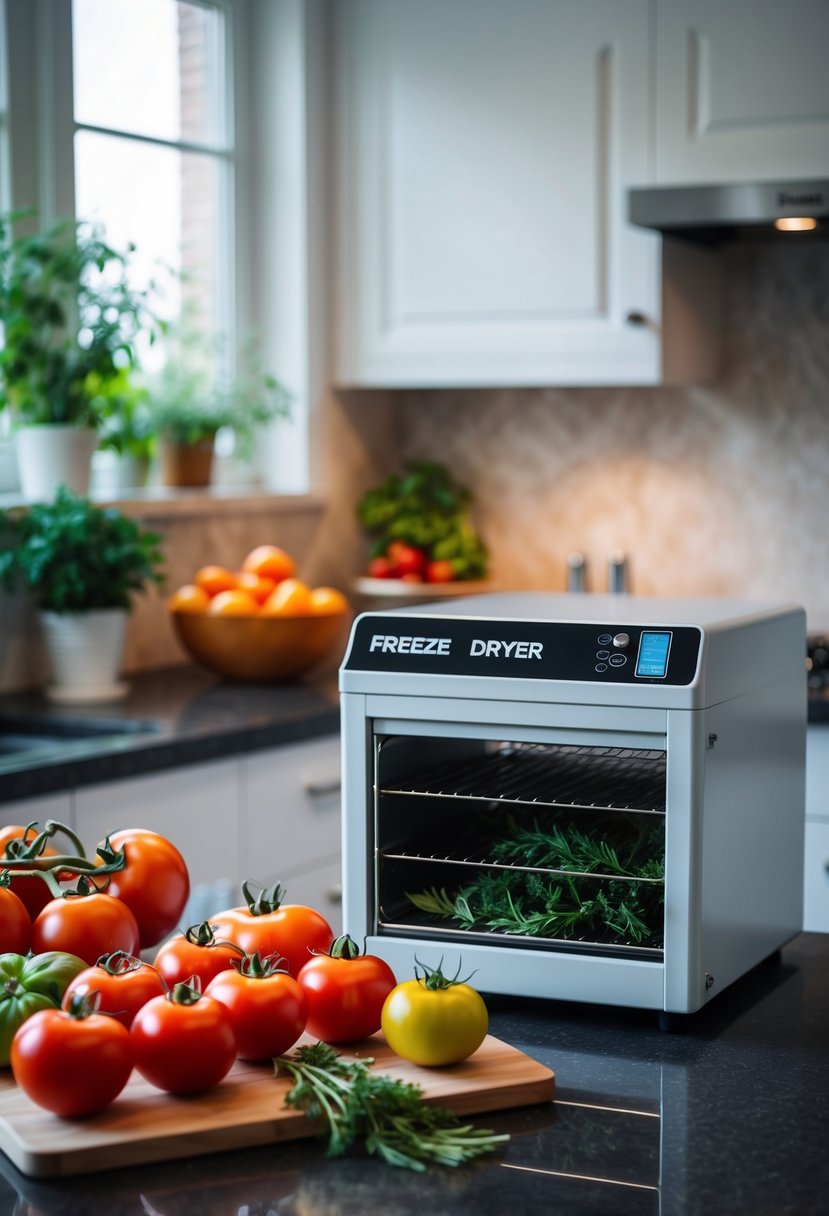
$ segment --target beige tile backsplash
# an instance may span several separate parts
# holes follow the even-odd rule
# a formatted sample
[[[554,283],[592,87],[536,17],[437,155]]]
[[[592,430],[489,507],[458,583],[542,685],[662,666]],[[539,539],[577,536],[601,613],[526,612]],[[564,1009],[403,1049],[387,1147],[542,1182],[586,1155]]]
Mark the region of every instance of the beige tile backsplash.
[[[723,252],[726,272],[722,370],[717,384],[703,388],[447,391],[403,394],[401,447],[406,456],[444,458],[477,493],[477,520],[492,550],[493,574],[505,587],[564,590],[568,553],[581,550],[588,560],[588,589],[606,591],[608,554],[621,548],[629,556],[630,590],[645,595],[718,595],[798,601],[807,607],[810,629],[829,628],[829,243],[802,249],[737,245]]]
[[[631,591],[656,595],[718,595],[798,601],[807,608],[810,630],[829,629],[829,255],[828,243],[798,248],[735,246],[723,252],[726,271],[722,370],[717,384],[695,388],[486,390],[332,394],[326,404],[322,480],[325,504],[285,514],[272,509],[150,521],[163,532],[170,587],[187,580],[207,560],[233,565],[255,544],[274,539],[299,557],[302,577],[346,588],[365,560],[365,545],[353,518],[356,498],[406,457],[442,460],[477,494],[477,521],[491,549],[493,576],[502,587],[564,590],[568,554],[581,550],[588,560],[588,589],[606,590],[608,556],[618,549],[628,554]],[[45,676],[36,622],[23,596],[0,599],[0,691],[40,683]],[[154,592],[138,601],[127,635],[126,672],[183,661],[159,596]]]

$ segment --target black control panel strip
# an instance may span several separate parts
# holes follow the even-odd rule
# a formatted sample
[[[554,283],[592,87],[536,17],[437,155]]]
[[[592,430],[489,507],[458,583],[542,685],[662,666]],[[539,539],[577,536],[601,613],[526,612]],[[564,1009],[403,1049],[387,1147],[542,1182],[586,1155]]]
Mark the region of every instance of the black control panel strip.
[[[357,621],[345,668],[349,670],[521,678],[568,681],[591,681],[607,683],[690,685],[697,669],[702,633],[698,627],[628,626],[540,621],[489,620],[395,616],[367,616]]]

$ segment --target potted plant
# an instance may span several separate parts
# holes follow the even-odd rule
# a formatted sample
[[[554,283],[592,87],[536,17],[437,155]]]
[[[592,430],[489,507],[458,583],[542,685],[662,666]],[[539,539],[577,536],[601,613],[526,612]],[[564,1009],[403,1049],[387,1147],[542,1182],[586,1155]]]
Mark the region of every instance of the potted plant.
[[[108,386],[102,405],[98,449],[93,459],[93,483],[99,490],[116,492],[127,489],[146,486],[148,480],[151,463],[157,452],[157,439],[151,414],[146,386],[139,384],[132,368],[123,368],[119,377]]]
[[[142,528],[117,509],[98,507],[61,485],[53,501],[22,511],[0,512],[3,545],[0,549],[0,583],[9,591],[20,581],[30,590],[40,614],[54,681],[46,694],[58,702],[110,701],[123,695],[127,686],[118,681],[126,622],[134,594],[161,580],[160,536]]]
[[[250,343],[240,355],[241,369],[234,376],[224,372],[218,354],[202,336],[189,333],[175,339],[162,370],[147,382],[149,412],[158,435],[162,483],[169,486],[202,487],[210,484],[216,435],[221,428],[230,428],[234,436],[234,453],[242,460],[249,460],[254,452],[257,429],[276,418],[290,416],[290,396],[277,379],[262,370],[254,347]]]
[[[27,502],[49,500],[60,482],[82,494],[88,491],[91,463],[109,387],[136,361],[136,338],[152,321],[144,293],[132,288],[127,279],[128,254],[118,252],[105,242],[100,229],[88,223],[64,220],[39,233],[19,234],[18,227],[29,215],[15,213],[0,217],[0,320],[3,332],[0,347],[0,408],[8,409],[12,418],[22,491]]]

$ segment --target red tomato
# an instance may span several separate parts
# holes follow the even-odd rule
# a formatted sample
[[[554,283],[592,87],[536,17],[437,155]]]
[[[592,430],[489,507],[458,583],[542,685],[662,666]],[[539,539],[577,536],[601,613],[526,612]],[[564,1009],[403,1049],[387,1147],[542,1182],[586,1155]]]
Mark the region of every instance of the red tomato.
[[[374,558],[369,562],[368,569],[368,576],[372,578],[389,578],[396,577],[393,565],[386,557],[379,556]]]
[[[81,999],[72,1013],[56,1009],[45,1009],[35,1013],[24,1022],[15,1035],[11,1049],[11,1067],[16,1082],[32,1101],[58,1115],[68,1117],[92,1115],[108,1106],[124,1088],[132,1070],[133,1055],[129,1032],[117,1020],[93,1011],[91,1006]]]
[[[54,897],[45,880],[36,875],[15,877],[11,870],[11,889],[24,904],[32,921]],[[0,828],[0,871],[2,871],[2,862],[5,857],[12,861],[19,856],[19,851],[24,845],[32,843],[38,834],[37,826],[33,824],[27,827],[12,825]],[[37,856],[58,856],[57,850],[46,845]]]
[[[117,831],[98,846],[95,863],[100,866],[110,859],[113,851],[124,850],[126,857],[124,868],[111,874],[107,892],[127,905],[134,914],[140,928],[140,947],[144,949],[155,945],[176,927],[189,897],[190,885],[187,866],[179,850],[163,836],[148,830],[137,828]]]
[[[259,953],[262,957],[275,954],[282,956],[291,975],[295,977],[314,952],[326,952],[332,944],[334,934],[330,926],[321,914],[308,906],[281,904],[284,892],[278,884],[254,898],[247,882],[241,887],[249,904],[245,907],[236,907],[209,918],[216,937],[236,943],[247,954]]]
[[[69,1009],[73,997],[90,996],[96,992],[100,994],[98,1010],[113,1017],[128,1029],[138,1010],[152,998],[165,992],[164,982],[153,967],[137,958],[120,950],[98,959],[95,965],[84,970],[71,980],[63,996],[62,1009]]]
[[[424,575],[428,561],[426,553],[422,550],[399,540],[390,542],[386,550],[386,556],[394,569],[394,576],[401,578],[410,574]]]
[[[218,941],[211,925],[206,921],[173,936],[160,946],[154,961],[155,967],[169,987],[198,977],[204,990],[216,975],[229,969],[233,961],[238,960],[244,956],[244,951],[239,947],[225,941]]]
[[[306,994],[308,1005],[307,1029],[310,1034],[329,1043],[349,1043],[365,1038],[379,1030],[384,1002],[397,983],[394,973],[385,961],[375,956],[360,954],[358,946],[347,934],[336,939],[329,953],[314,957],[301,968],[297,980]]]
[[[451,562],[447,560],[436,560],[428,563],[425,574],[426,581],[432,583],[446,583],[454,581],[455,576],[454,572],[454,568]]]
[[[208,985],[205,995],[220,1001],[229,1011],[233,1025],[239,1059],[262,1060],[280,1055],[296,1043],[306,1026],[307,1002],[305,994],[297,981],[285,971],[279,969],[274,958],[262,960],[258,954],[248,956],[214,978]]]
[[[32,952],[61,951],[76,955],[91,966],[103,955],[119,950],[131,955],[139,953],[139,929],[134,915],[126,905],[106,892],[94,891],[88,894],[70,894],[54,899],[40,912],[32,926]]]
[[[31,941],[32,922],[25,904],[9,887],[0,886],[0,954],[9,953],[25,955],[29,948]]]
[[[227,1075],[236,1057],[236,1042],[230,1013],[223,1004],[185,984],[178,984],[170,993],[152,999],[138,1011],[130,1029],[136,1067],[143,1077],[159,1089],[178,1094],[200,1093],[214,1087]]]

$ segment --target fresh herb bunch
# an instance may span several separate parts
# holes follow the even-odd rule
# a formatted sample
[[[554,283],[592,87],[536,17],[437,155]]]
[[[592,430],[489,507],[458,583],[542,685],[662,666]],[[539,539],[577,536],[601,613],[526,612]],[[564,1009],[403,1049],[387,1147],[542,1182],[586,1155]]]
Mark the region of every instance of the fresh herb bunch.
[[[470,519],[471,492],[456,482],[448,470],[440,464],[424,462],[408,464],[403,473],[390,476],[385,482],[364,494],[357,506],[358,521],[374,539],[371,549],[371,557],[385,553],[390,543],[398,539],[425,552],[431,561],[451,561],[456,579],[473,579],[486,577],[489,553]]]
[[[377,1155],[388,1164],[421,1172],[430,1164],[454,1166],[493,1151],[496,1145],[509,1139],[509,1135],[497,1135],[461,1122],[447,1109],[423,1103],[420,1088],[371,1071],[372,1059],[346,1059],[324,1042],[299,1047],[293,1055],[275,1059],[276,1074],[287,1073],[295,1083],[285,1099],[287,1106],[303,1110],[311,1120],[323,1120],[328,1137],[327,1156],[341,1156],[354,1146],[362,1145],[369,1154]]]
[[[151,582],[162,583],[160,535],[143,529],[115,508],[100,508],[61,485],[52,503],[36,505],[20,514],[7,511],[0,513],[0,533],[4,539],[0,556],[0,582],[9,591],[19,579],[31,590],[40,609],[58,613],[75,613],[97,609],[130,608],[132,594],[142,590]]]
[[[597,823],[592,834],[586,834],[573,823],[555,824],[549,829],[542,828],[537,820],[525,827],[509,817],[505,835],[491,846],[491,858],[499,863],[614,875],[622,877],[664,879],[663,824],[641,823],[632,838],[627,825],[616,820],[605,819]]]
[[[16,227],[32,218],[32,212],[17,212],[0,216],[0,318],[4,336],[0,349],[0,407],[8,407],[15,421],[29,425],[66,424],[98,427],[105,412],[108,388],[136,363],[136,340],[139,333],[154,334],[157,325],[148,307],[146,293],[134,289],[126,278],[132,247],[121,253],[106,243],[101,228],[83,221],[61,220],[43,232],[17,236]]]

